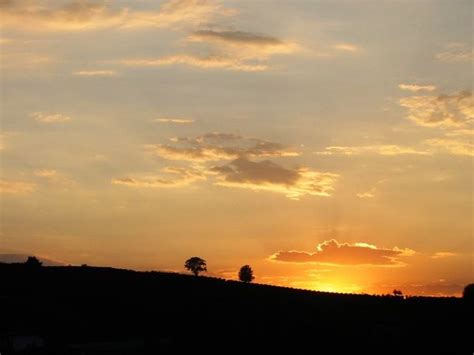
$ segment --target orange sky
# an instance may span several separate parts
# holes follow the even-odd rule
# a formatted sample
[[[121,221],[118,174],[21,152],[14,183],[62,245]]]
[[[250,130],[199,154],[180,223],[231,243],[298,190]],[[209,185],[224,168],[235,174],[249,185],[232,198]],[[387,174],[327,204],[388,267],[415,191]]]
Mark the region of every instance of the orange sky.
[[[473,133],[471,1],[415,1],[231,1],[197,0],[139,1],[10,0],[2,3],[1,44],[0,217],[0,254],[34,254],[69,264],[105,265],[137,269],[183,271],[184,260],[195,255],[207,260],[210,275],[235,279],[241,265],[250,264],[256,272],[256,282],[339,292],[390,293],[395,287],[407,294],[460,295],[465,284],[473,281]]]

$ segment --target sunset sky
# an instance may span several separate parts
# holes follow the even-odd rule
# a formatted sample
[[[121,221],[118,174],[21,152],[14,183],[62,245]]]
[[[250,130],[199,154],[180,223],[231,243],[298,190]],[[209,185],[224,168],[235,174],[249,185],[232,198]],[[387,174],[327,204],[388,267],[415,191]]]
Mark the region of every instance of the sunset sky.
[[[256,282],[336,292],[390,293],[395,287],[407,294],[458,295],[473,278],[473,194],[472,1],[244,0],[227,1],[199,0],[154,0],[80,1],[1,0],[0,254],[36,255],[67,264],[103,265],[141,270],[184,271],[183,262],[192,255],[207,259],[209,275],[234,279],[241,265],[250,264],[256,273]]]

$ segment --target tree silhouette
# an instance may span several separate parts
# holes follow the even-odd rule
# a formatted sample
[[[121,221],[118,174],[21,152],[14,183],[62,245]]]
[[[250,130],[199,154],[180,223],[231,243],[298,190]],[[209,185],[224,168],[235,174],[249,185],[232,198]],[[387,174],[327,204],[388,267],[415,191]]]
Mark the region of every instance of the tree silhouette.
[[[42,266],[42,262],[37,258],[34,256],[29,256],[26,261],[25,264],[26,266],[31,267],[37,268]]]
[[[466,285],[463,291],[463,299],[470,302],[474,302],[474,285],[473,283]]]
[[[200,272],[205,271],[207,272],[206,262],[204,259],[197,257],[190,257],[185,263],[185,268],[190,271],[196,276],[198,276]]]
[[[238,275],[240,281],[248,283],[252,282],[252,280],[256,277],[254,277],[252,268],[248,265],[245,265],[241,267],[241,268]]]
[[[401,290],[394,289],[392,293],[394,295],[392,296],[399,297],[403,297],[403,294]]]

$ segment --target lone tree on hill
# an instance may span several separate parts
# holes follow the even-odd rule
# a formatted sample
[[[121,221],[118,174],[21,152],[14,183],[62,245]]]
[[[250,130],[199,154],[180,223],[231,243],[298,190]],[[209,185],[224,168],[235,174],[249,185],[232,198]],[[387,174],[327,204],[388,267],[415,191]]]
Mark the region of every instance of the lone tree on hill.
[[[27,260],[25,261],[25,265],[29,267],[41,267],[42,265],[42,263],[39,259],[34,256],[29,256]]]
[[[238,275],[240,281],[248,283],[252,282],[255,277],[254,277],[252,268],[248,265],[245,265],[241,267],[241,268]]]
[[[205,271],[207,272],[206,262],[204,259],[197,257],[190,257],[185,263],[185,268],[190,271],[196,276],[198,276],[200,272]]]

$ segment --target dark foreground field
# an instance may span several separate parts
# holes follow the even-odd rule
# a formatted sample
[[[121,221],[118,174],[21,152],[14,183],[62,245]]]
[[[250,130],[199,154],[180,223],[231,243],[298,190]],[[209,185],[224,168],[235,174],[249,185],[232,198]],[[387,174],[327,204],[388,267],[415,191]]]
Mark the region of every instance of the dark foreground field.
[[[19,264],[0,264],[0,355],[17,354],[158,354],[211,351],[220,354],[241,352],[246,353],[266,354],[275,351],[291,354],[350,354],[354,353],[401,354],[472,354],[474,350],[472,340],[472,308],[464,300],[456,298],[403,298],[323,293],[260,285],[246,284],[212,278],[153,272],[139,272],[106,268],[78,267],[42,267],[34,268]]]

